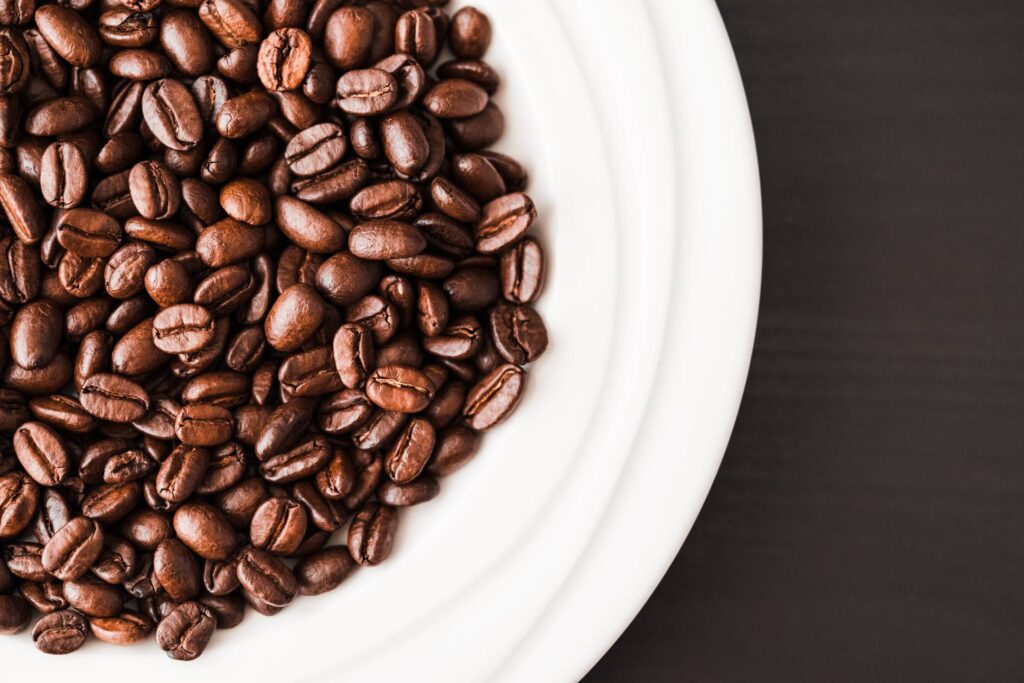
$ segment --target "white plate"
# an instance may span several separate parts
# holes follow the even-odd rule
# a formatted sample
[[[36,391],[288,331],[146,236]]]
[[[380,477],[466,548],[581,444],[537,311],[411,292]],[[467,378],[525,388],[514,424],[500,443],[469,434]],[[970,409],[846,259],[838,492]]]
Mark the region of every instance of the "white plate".
[[[151,643],[120,649],[92,642],[72,657],[52,658],[36,653],[26,636],[0,639],[0,665],[6,674],[71,675],[81,682],[103,679],[105,667],[144,672],[147,681],[267,679],[373,681],[573,680],[581,677],[625,628],[655,586],[693,524],[725,449],[741,396],[752,344],[760,280],[760,203],[755,153],[743,91],[725,32],[712,0],[476,0],[492,18],[497,32],[489,59],[505,77],[500,99],[509,125],[503,148],[527,163],[551,267],[542,304],[552,341],[550,351],[530,369],[528,392],[514,418],[489,435],[476,461],[444,481],[440,498],[403,514],[396,550],[386,564],[357,574],[328,597],[303,598],[273,619],[249,613],[240,628],[217,634],[203,658],[190,664],[169,661]]]

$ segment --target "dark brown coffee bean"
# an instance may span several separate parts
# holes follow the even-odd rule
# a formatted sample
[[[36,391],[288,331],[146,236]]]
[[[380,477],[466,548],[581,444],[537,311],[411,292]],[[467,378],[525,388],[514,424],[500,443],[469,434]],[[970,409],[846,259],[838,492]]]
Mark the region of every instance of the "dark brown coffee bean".
[[[67,600],[63,596],[61,582],[55,581],[36,582],[22,581],[19,586],[20,593],[30,607],[44,615],[68,608]]]
[[[453,52],[462,59],[481,59],[485,54],[490,44],[492,36],[492,29],[488,17],[474,7],[464,7],[454,14],[451,20],[449,40]]]
[[[174,530],[177,535],[193,552],[207,560],[226,560],[231,556],[237,544],[234,531],[228,519],[221,511],[209,504],[188,502],[181,506],[174,514]]]
[[[203,575],[203,586],[207,592],[215,596],[225,596],[235,591],[239,585],[237,577],[237,560],[220,561],[206,560],[204,564]]]
[[[161,588],[175,601],[182,602],[198,596],[202,589],[202,580],[200,566],[194,554],[179,539],[167,539],[161,542],[154,553],[153,562],[154,574]]]
[[[479,449],[481,440],[479,432],[464,426],[457,425],[443,431],[437,441],[437,446],[427,471],[436,476],[446,476],[454,472],[470,461]]]
[[[322,550],[302,560],[296,567],[295,572],[298,583],[299,593],[305,595],[319,595],[334,590],[352,574],[358,566],[345,546],[333,546]]]
[[[453,307],[458,310],[470,312],[479,311],[487,308],[497,301],[501,293],[501,285],[499,279],[492,270],[479,267],[464,267],[458,269],[444,281],[442,286]]]
[[[22,531],[28,527],[35,513],[39,495],[39,486],[22,472],[11,472],[0,476],[0,539],[13,539],[20,535]]]
[[[260,464],[260,474],[267,481],[275,483],[290,483],[305,478],[314,474],[325,466],[331,457],[332,451],[330,444],[323,439],[318,437],[305,442],[294,448],[285,452],[266,459]]]
[[[185,501],[196,491],[206,474],[210,460],[210,453],[204,448],[181,445],[174,449],[161,465],[157,474],[156,485],[158,494],[167,501],[178,503]]]
[[[324,262],[316,272],[315,279],[317,290],[334,304],[340,306],[349,306],[359,301],[376,287],[382,271],[379,263],[366,261],[347,252],[341,252]]]
[[[122,237],[122,228],[114,218],[102,212],[86,208],[74,208],[62,214],[56,226],[56,237],[62,247],[84,258],[105,258],[110,256],[119,248]]]
[[[53,301],[41,299],[22,306],[15,315],[10,334],[11,359],[20,366],[26,369],[38,369],[49,365],[57,354],[63,332],[64,322],[60,309]]]
[[[266,237],[265,231],[233,219],[227,218],[207,227],[199,236],[195,249],[204,264],[212,268],[217,268],[238,263],[257,256],[264,248]]]
[[[372,502],[365,505],[356,516],[348,532],[348,549],[354,560],[364,566],[380,564],[391,554],[398,520],[397,511],[392,507]]]
[[[430,143],[423,129],[412,115],[406,109],[386,115],[381,122],[381,137],[384,154],[398,172],[407,176],[413,176],[424,167],[430,156]]]
[[[137,242],[129,242],[113,253],[105,265],[102,273],[103,283],[108,294],[116,299],[129,299],[138,295],[144,290],[145,282],[145,274],[148,269],[157,259],[156,252],[148,245]]]
[[[319,410],[319,427],[328,434],[340,434],[349,432],[361,426],[369,420],[374,410],[373,406],[361,391],[355,390],[345,390],[331,396],[321,403]]]
[[[92,580],[84,579],[67,581],[63,582],[63,594],[70,606],[88,617],[113,617],[121,612],[124,601],[124,597],[121,588]]]
[[[191,286],[188,270],[181,262],[174,259],[167,259],[150,267],[146,272],[144,282],[146,290],[150,297],[157,305],[165,308],[184,302],[190,294]]]
[[[436,437],[434,428],[429,421],[424,418],[417,417],[410,420],[389,450],[385,459],[385,473],[397,484],[407,484],[415,480],[425,468],[433,452]]]
[[[520,241],[503,253],[501,259],[501,279],[503,295],[510,303],[527,304],[535,302],[539,297],[543,285],[545,269],[543,251],[539,244],[530,237]]]
[[[284,291],[275,303],[266,317],[265,332],[268,343],[278,351],[290,352],[299,348],[309,340],[316,332],[323,320],[325,303],[314,288],[306,284],[295,284]]]
[[[332,254],[342,250],[348,239],[348,235],[340,224],[305,202],[287,196],[277,197],[275,204],[275,220],[282,231],[294,244],[313,253]]]
[[[254,546],[278,555],[288,555],[295,551],[301,543],[305,534],[308,520],[305,508],[298,502],[284,497],[273,497],[262,503],[256,511],[251,523],[250,537]]]
[[[75,67],[91,67],[99,60],[102,46],[98,33],[88,21],[78,13],[62,5],[45,5],[38,8],[34,16],[37,27],[47,42],[61,57]]]
[[[489,101],[488,93],[479,85],[471,81],[462,79],[444,79],[428,91],[424,96],[423,103],[428,111],[439,118],[464,118],[474,116],[481,113],[486,107]]]
[[[202,121],[197,104],[190,91],[178,81],[173,79],[160,79],[145,87],[141,102],[141,110],[146,123],[153,134],[161,143],[172,150],[185,151],[193,148],[202,140],[203,130]]]
[[[260,81],[269,91],[284,91],[295,90],[301,86],[310,67],[313,47],[312,42],[305,32],[295,28],[280,28],[273,31],[265,38],[260,46],[258,58],[258,73]]]
[[[381,69],[362,69],[350,71],[344,74],[337,84],[338,107],[349,114],[359,116],[376,116],[387,112],[397,103],[399,96],[399,85],[392,74]]]
[[[423,65],[431,65],[435,60],[439,52],[440,44],[436,26],[431,16],[423,8],[406,12],[398,19],[395,30],[395,43],[396,51],[410,55]]]
[[[41,486],[50,487],[60,485],[71,475],[73,467],[71,457],[63,440],[58,433],[48,426],[40,422],[26,422],[19,427],[14,435],[14,449],[18,459],[27,474]]]
[[[437,480],[430,476],[423,476],[410,483],[406,484],[399,484],[392,481],[386,481],[378,488],[377,493],[378,500],[382,503],[394,507],[408,507],[418,505],[431,500],[440,494],[440,486]]]
[[[6,173],[0,175],[0,205],[17,237],[26,244],[36,244],[41,240],[46,230],[46,224],[41,205],[33,194],[31,186],[19,176]]]
[[[83,383],[80,398],[83,406],[90,414],[107,421],[121,423],[128,423],[143,417],[150,408],[150,400],[148,394],[141,386],[122,376],[106,373],[96,373]]]
[[[251,180],[239,179],[228,183],[221,189],[219,199],[221,207],[230,217],[247,224],[255,226],[262,225],[270,221],[272,217],[272,208],[269,194],[264,185]]]
[[[366,393],[372,402],[386,411],[409,413],[419,412],[428,406],[434,395],[433,383],[421,372],[413,368],[396,365],[377,368],[369,377],[366,383]]]
[[[11,574],[15,577],[24,581],[41,582],[48,581],[50,577],[42,562],[43,545],[36,543],[22,542],[24,543],[9,543],[2,551],[2,558]]]
[[[283,561],[266,551],[256,548],[249,548],[240,556],[237,569],[239,581],[251,606],[265,614],[274,614],[291,602],[298,590],[298,583],[293,572]]]
[[[134,611],[126,610],[115,616],[109,617],[93,618],[89,620],[90,629],[92,634],[97,640],[116,645],[127,645],[142,641],[150,636],[154,629],[154,624],[148,616]]]
[[[344,163],[311,177],[298,179],[292,184],[291,189],[297,199],[316,204],[325,204],[343,201],[349,198],[359,190],[369,178],[370,172],[366,163],[360,159],[355,159]]]
[[[468,426],[481,431],[489,429],[504,420],[517,407],[521,397],[525,381],[525,370],[513,365],[503,365],[496,368],[471,389],[467,397],[464,413]]]
[[[243,138],[254,133],[264,126],[274,114],[276,107],[274,100],[263,91],[253,91],[228,99],[216,114],[215,125],[218,133],[226,138],[233,139]]]
[[[426,241],[421,232],[411,224],[387,220],[375,220],[359,224],[348,236],[348,245],[351,253],[360,258],[370,260],[383,260],[407,257],[417,255],[426,248]]]
[[[72,374],[71,360],[64,353],[58,353],[49,365],[36,369],[25,369],[16,364],[10,364],[3,376],[3,383],[9,388],[30,396],[50,395],[59,391],[71,380]]]
[[[159,646],[172,659],[183,661],[193,660],[200,656],[206,648],[216,628],[216,619],[210,609],[198,602],[190,601],[181,604],[175,608],[160,622],[156,630],[156,639]],[[209,5],[212,0],[205,0]]]
[[[153,340],[158,349],[169,354],[191,353],[204,348],[212,341],[215,334],[214,318],[206,308],[195,304],[178,304],[162,310],[153,320]]]
[[[178,438],[183,444],[208,447],[221,445],[230,439],[234,429],[234,420],[229,410],[220,406],[205,404],[193,404],[184,406],[178,414],[175,425],[175,432]]]
[[[87,573],[99,556],[103,546],[103,532],[95,521],[81,516],[70,521],[56,533],[44,547],[41,558],[43,567],[56,578],[66,581],[76,579]]]
[[[141,450],[132,448],[117,452],[105,463],[103,473],[103,481],[109,484],[121,484],[129,482],[136,482],[148,476],[156,467],[156,462]]]
[[[72,510],[64,496],[55,489],[49,488],[42,491],[38,505],[38,512],[33,523],[33,534],[38,542],[44,544],[61,528],[74,517]],[[2,577],[0,576],[0,584],[2,584]],[[4,570],[0,570],[1,575]]]
[[[359,7],[343,7],[332,13],[324,28],[324,43],[328,59],[334,67],[343,71],[359,68],[368,60],[373,44],[375,21],[374,15],[368,9]]]
[[[199,4],[199,17],[216,38],[228,49],[232,49],[248,44],[255,44],[259,42],[261,33],[259,21],[252,9],[241,0],[203,0]]]
[[[342,504],[329,500],[319,492],[317,486],[312,482],[307,480],[296,483],[292,489],[292,497],[305,506],[310,523],[319,529],[332,533],[340,529],[346,520],[347,514]],[[353,467],[349,464],[349,468]]]
[[[40,177],[40,190],[47,203],[57,208],[72,208],[84,200],[89,185],[88,165],[84,156],[78,146],[69,142],[55,142],[48,147],[41,160]]]
[[[490,319],[490,329],[495,348],[507,362],[520,365],[534,361],[546,350],[548,343],[548,335],[542,319],[534,309],[528,306],[519,306],[502,303],[493,309]]]
[[[375,358],[372,334],[367,331],[363,326],[351,323],[342,326],[335,336],[333,344],[333,357],[336,369],[344,385],[351,389],[361,386],[375,366]]]
[[[37,649],[44,653],[54,655],[63,655],[72,653],[82,647],[88,638],[89,634],[89,627],[86,618],[77,612],[69,610],[63,610],[45,616],[37,622],[32,631],[32,637]]]
[[[153,318],[148,318],[127,331],[124,335],[114,346],[110,359],[113,371],[126,376],[138,376],[154,371],[169,362],[170,356],[156,347],[153,341]]]
[[[0,635],[11,635],[19,633],[27,627],[32,615],[29,605],[22,597],[14,595],[0,595]]]
[[[288,402],[275,409],[261,431],[255,448],[257,456],[260,460],[264,461],[283,452],[293,445],[300,437],[311,421],[316,404],[315,400],[300,398]]]
[[[142,487],[136,480],[122,483],[107,484],[94,488],[81,500],[80,507],[82,515],[105,524],[111,524],[124,518],[138,504],[142,496]]]
[[[129,176],[129,188],[133,202],[141,215],[152,220],[162,220],[170,218],[177,213],[181,200],[181,188],[177,177],[162,163],[155,161],[145,161],[134,165]]]

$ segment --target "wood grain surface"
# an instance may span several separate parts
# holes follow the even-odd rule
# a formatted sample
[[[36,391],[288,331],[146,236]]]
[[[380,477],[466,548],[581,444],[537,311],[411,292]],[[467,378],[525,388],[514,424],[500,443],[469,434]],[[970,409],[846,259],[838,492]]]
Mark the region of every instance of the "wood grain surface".
[[[632,626],[590,675],[588,681],[1024,681],[1024,4],[1015,0],[719,0],[748,91],[761,163],[765,216],[764,293],[753,366],[741,412],[724,464],[699,520],[668,575]]]

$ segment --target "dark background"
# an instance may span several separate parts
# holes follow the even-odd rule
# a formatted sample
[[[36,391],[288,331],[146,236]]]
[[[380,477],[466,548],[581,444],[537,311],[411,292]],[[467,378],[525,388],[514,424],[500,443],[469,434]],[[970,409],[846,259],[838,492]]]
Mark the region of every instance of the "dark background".
[[[632,626],[594,670],[587,681],[1024,681],[1024,201],[1024,3],[1013,0],[719,0],[747,89],[758,144],[764,200],[765,260],[761,314],[752,370],[731,445],[701,516],[669,573]]]

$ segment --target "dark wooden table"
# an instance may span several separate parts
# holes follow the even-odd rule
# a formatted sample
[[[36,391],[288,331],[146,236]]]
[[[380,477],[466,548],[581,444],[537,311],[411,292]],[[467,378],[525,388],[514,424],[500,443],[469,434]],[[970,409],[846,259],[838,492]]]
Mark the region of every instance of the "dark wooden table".
[[[765,267],[761,320],[747,392],[724,464],[695,529],[650,603],[587,680],[603,681],[1024,681],[1024,2],[1009,0],[718,0],[744,76],[758,140],[765,208]]]

